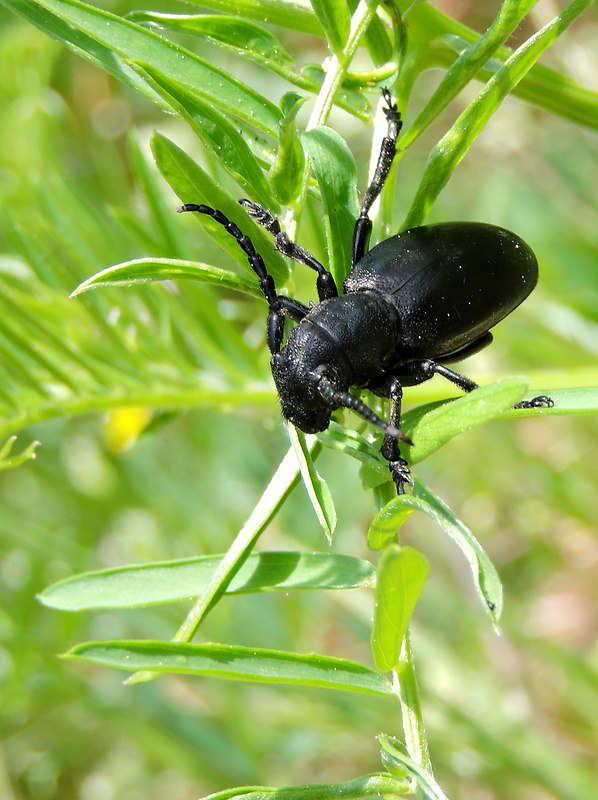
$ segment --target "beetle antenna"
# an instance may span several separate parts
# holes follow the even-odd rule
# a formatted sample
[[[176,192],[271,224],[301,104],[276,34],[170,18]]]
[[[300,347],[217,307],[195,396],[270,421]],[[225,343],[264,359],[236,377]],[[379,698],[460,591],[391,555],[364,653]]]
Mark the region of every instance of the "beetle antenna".
[[[350,409],[362,416],[368,421],[382,429],[387,435],[411,445],[414,443],[397,428],[384,420],[380,417],[360,399],[349,393],[335,389],[331,382],[325,378],[321,378],[317,386],[318,390],[325,401],[331,405],[342,406]]]

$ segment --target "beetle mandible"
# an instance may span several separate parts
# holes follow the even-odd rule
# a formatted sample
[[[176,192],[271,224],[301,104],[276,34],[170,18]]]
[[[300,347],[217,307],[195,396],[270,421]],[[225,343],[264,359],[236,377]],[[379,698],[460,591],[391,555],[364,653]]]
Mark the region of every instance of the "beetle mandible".
[[[206,205],[184,204],[178,212],[196,211],[214,218],[237,240],[256,276],[268,304],[267,341],[272,354],[271,367],[284,417],[305,433],[316,433],[328,428],[332,412],[341,407],[352,409],[385,432],[381,449],[399,495],[412,480],[407,463],[401,456],[398,441],[411,442],[400,430],[400,412],[403,387],[419,384],[439,373],[467,393],[477,388],[477,383],[445,366],[476,353],[492,341],[490,329],[513,311],[530,294],[538,280],[537,260],[529,246],[515,234],[500,227],[482,223],[453,222],[413,228],[386,239],[368,251],[372,223],[368,215],[385,182],[396,153],[396,141],[402,125],[399,111],[387,89],[382,89],[388,129],[381,146],[373,178],[365,194],[354,228],[351,266],[340,296],[332,274],[311,254],[288,238],[271,212],[247,198],[238,202],[273,236],[276,248],[284,255],[315,270],[319,302],[309,308],[294,299],[278,294],[273,280],[250,239],[221,212]],[[392,401],[388,422],[384,420],[348,390],[352,387],[367,390]],[[544,395],[517,404],[516,408],[551,407],[553,401]],[[285,316],[297,323],[283,345]]]

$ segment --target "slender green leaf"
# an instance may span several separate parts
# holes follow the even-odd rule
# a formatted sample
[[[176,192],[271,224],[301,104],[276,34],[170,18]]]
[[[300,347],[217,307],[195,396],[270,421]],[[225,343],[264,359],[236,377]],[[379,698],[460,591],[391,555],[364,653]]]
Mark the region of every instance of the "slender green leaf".
[[[401,547],[397,544],[389,544],[383,551],[377,571],[374,616],[371,643],[375,666],[383,673],[397,668],[400,656],[401,646],[418,599],[429,572],[429,563],[427,558],[417,550],[408,546]]]
[[[320,189],[324,209],[328,259],[328,267],[340,287],[351,264],[353,229],[359,210],[356,187],[357,173],[354,159],[346,143],[339,134],[323,125],[305,132],[301,138],[309,158]]]
[[[301,192],[305,162],[305,156],[298,133],[296,122],[296,116],[306,99],[292,91],[284,95],[281,100],[281,106],[283,113],[283,119],[279,124],[279,145],[275,161],[268,175],[272,188],[283,204],[287,204],[298,198]]]
[[[204,800],[362,800],[366,798],[393,798],[405,794],[410,794],[410,784],[403,779],[397,778],[386,773],[364,775],[348,782],[328,784],[312,784],[277,787],[253,786],[237,787],[212,794]]]
[[[435,147],[428,159],[421,182],[403,227],[407,229],[421,224],[438,195],[447,183],[452,173],[507,95],[513,90],[544,52],[591,4],[593,0],[573,0],[565,9],[515,51],[490,79],[474,101],[469,105]]]
[[[190,279],[213,284],[249,294],[263,300],[263,295],[256,283],[252,283],[236,275],[235,273],[205,264],[174,259],[159,259],[143,258],[121,263],[108,268],[85,280],[71,293],[71,297],[75,297],[85,292],[99,287],[116,286],[129,286],[141,283],[181,279]]]
[[[512,94],[549,112],[578,124],[595,130],[598,126],[598,93],[585,88],[572,78],[540,64],[535,64],[522,80],[513,89]],[[410,0],[400,0],[399,4],[403,12],[410,6],[408,21],[410,43],[419,47],[426,66],[449,68],[455,59],[455,53],[460,54],[480,39],[479,33],[437,9],[430,3],[413,4]],[[494,73],[513,53],[508,47],[502,47],[477,75],[479,80],[487,82]],[[497,34],[493,30],[491,39]]]
[[[261,253],[274,279],[282,284],[288,275],[288,267],[280,253],[275,249],[271,236],[262,228],[251,220],[242,207],[225,192],[219,183],[212,178],[197,164],[179,148],[164,136],[154,132],[151,144],[158,168],[165,179],[184,203],[204,204],[220,210],[252,239],[257,251]],[[196,214],[206,231],[228,252],[253,273],[243,252],[234,238],[226,231],[224,227],[207,216]]]
[[[401,146],[406,149],[440,114],[471,80],[475,79],[479,72],[494,55],[497,49],[508,39],[537,0],[525,0],[525,2],[509,0],[501,4],[498,14],[486,32],[475,41],[470,42],[458,37],[443,37],[443,43],[455,49],[459,57],[452,63],[430,99],[402,138]],[[430,36],[429,30],[419,32],[422,39]]]
[[[368,533],[368,543],[371,549],[379,550],[396,537],[398,529],[412,512],[416,510],[422,511],[433,519],[452,537],[464,554],[471,568],[476,588],[494,624],[498,624],[502,611],[503,601],[502,586],[497,571],[485,551],[469,529],[457,518],[445,503],[436,496],[420,481],[416,479],[412,495],[403,495],[395,497],[375,516]]]
[[[287,52],[278,38],[270,31],[257,24],[237,16],[213,15],[197,15],[169,14],[147,11],[134,11],[127,16],[129,20],[140,23],[149,23],[161,28],[192,33],[225,47],[235,53],[250,59],[261,65],[283,74],[293,69],[294,61],[291,55]]]
[[[594,414],[598,409],[598,387],[588,387],[542,390],[541,394],[546,394],[554,401],[554,407],[546,409],[509,409],[504,416],[511,417],[528,416],[532,415],[551,416]],[[536,391],[525,395],[525,399],[529,399],[540,393]],[[589,378],[598,381],[598,372],[594,376],[590,375]]]
[[[345,0],[310,0],[311,5],[324,30],[331,49],[333,53],[339,53],[343,48],[348,38],[350,26],[350,19],[348,6]]]
[[[309,6],[296,0],[202,0],[201,6],[229,14],[233,12],[240,18],[252,19],[262,22],[287,28],[312,35],[322,37],[323,33],[321,26]],[[136,19],[138,15],[149,16],[146,12],[134,12],[131,16]]]
[[[214,677],[262,683],[285,684],[333,689],[384,696],[392,694],[391,688],[383,676],[357,662],[315,654],[299,654],[280,651],[219,644],[193,644],[145,640],[147,641],[117,641],[91,642],[78,645],[68,652],[66,656],[125,671],[143,670],[158,674],[190,674],[206,677]]]
[[[302,478],[317,517],[328,539],[330,543],[336,526],[337,516],[333,500],[328,486],[316,470],[310,455],[306,435],[302,433],[292,425],[287,425],[287,429],[300,467]],[[316,437],[310,437],[308,441],[314,441]]]
[[[477,388],[472,392],[434,408],[422,416],[414,426],[405,425],[405,429],[414,444],[403,448],[409,463],[416,463],[422,460],[441,447],[457,435],[501,416],[524,396],[527,388],[527,380],[522,377],[511,377]]]
[[[4,4],[52,36],[126,83],[156,100],[156,94],[136,76],[134,70],[119,59],[143,62],[154,66],[183,85],[189,87],[218,107],[236,115],[265,132],[273,133],[281,115],[275,105],[222,70],[197,56],[192,52],[130,21],[76,0],[2,0]]]
[[[217,555],[171,561],[114,568],[77,575],[55,583],[43,590],[38,597],[45,606],[67,611],[80,611],[98,608],[124,608],[178,601],[198,596],[204,591],[214,572],[221,563],[222,556]],[[251,554],[225,589],[225,594],[234,594],[271,591],[288,591],[302,589],[347,589],[371,585],[375,579],[375,570],[369,562],[348,555],[327,553],[281,552],[269,551]]]
[[[133,66],[139,69],[152,87],[191,127],[196,134],[243,190],[247,194],[275,212],[278,210],[278,204],[272,193],[261,168],[245,139],[236,126],[210,104],[202,100],[195,91],[181,87],[178,81],[168,78],[161,71],[141,62],[134,62]]]

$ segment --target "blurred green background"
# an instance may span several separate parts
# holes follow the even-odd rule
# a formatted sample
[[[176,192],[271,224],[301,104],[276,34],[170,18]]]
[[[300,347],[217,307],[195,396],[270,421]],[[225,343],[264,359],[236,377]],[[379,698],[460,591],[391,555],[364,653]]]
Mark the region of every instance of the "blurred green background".
[[[114,442],[116,417],[99,414],[48,420],[21,433],[18,446],[41,440],[36,460],[0,474],[0,678],[2,685],[0,796],[6,800],[187,800],[234,784],[326,782],[380,769],[375,734],[399,728],[398,709],[389,701],[350,695],[168,677],[143,686],[123,687],[121,674],[61,661],[57,656],[83,638],[170,638],[184,615],[182,606],[86,615],[61,614],[42,607],[34,595],[55,579],[104,566],[223,552],[247,517],[288,446],[273,393],[260,409],[190,410],[123,450]],[[408,523],[403,538],[429,555],[432,570],[413,624],[413,641],[436,777],[453,800],[588,800],[598,784],[598,645],[598,458],[598,419],[584,417],[499,421],[454,440],[417,470],[481,539],[505,581],[506,609],[500,638],[491,629],[473,593],[467,563],[443,534],[419,514]],[[50,307],[92,273],[130,257],[172,255],[162,233],[153,229],[132,152],[131,136],[145,155],[150,131],[157,129],[197,156],[200,149],[182,126],[90,65],[0,8],[0,280],[30,288],[34,301]],[[465,371],[480,382],[511,374],[529,374],[536,389],[596,383],[598,343],[598,227],[596,223],[598,137],[511,98],[506,100],[436,203],[430,221],[463,218],[497,223],[517,231],[537,252],[541,270],[540,286],[524,306],[497,329],[494,346],[470,360]],[[329,653],[367,662],[372,599],[366,592],[227,598],[206,621],[205,640]],[[364,535],[372,515],[372,498],[361,490],[356,463],[338,453],[324,452],[317,467],[330,485],[340,515],[334,548],[368,558]],[[68,301],[147,317],[160,338],[159,308],[202,307],[199,288],[184,282],[174,294],[159,286],[104,290],[103,297]],[[598,92],[598,20],[586,14],[548,54],[545,62]],[[266,533],[263,547],[327,547],[304,491],[299,487]],[[218,308],[239,331],[257,375],[267,380],[263,307],[223,293]],[[404,217],[428,151],[475,90],[471,86],[401,161],[396,219]],[[339,111],[329,122],[350,142],[365,185],[371,130]],[[285,46],[303,62],[323,60],[320,41],[281,31]],[[199,227],[176,218],[204,262],[222,264],[222,252],[202,239]],[[252,85],[245,66],[213,48],[186,41]],[[418,81],[411,115],[438,82],[439,73],[429,72]],[[484,3],[462,21],[482,29],[481,9],[492,19],[496,3]],[[24,263],[25,240],[46,274],[36,279]],[[277,100],[282,88],[256,72],[260,90]],[[139,4],[115,1],[100,5],[121,14]],[[427,395],[427,387],[409,393],[406,407]],[[178,200],[160,183],[173,216]],[[301,292],[311,292],[310,275],[299,278]],[[442,383],[432,384],[437,397],[452,393]],[[307,224],[299,236],[310,243]]]

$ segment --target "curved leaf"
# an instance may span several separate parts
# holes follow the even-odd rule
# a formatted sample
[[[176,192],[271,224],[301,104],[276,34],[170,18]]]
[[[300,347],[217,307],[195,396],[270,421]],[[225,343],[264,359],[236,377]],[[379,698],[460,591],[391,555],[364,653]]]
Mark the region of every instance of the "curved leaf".
[[[371,549],[378,550],[394,539],[398,529],[412,512],[419,509],[436,521],[453,539],[462,551],[470,565],[476,588],[494,624],[497,624],[502,612],[503,602],[502,584],[495,568],[487,554],[472,533],[453,513],[446,504],[417,479],[416,479],[412,495],[402,495],[392,499],[375,517],[368,532],[368,543]]]
[[[336,281],[337,287],[341,285],[351,265],[353,230],[359,211],[356,188],[357,172],[355,161],[344,139],[330,128],[320,126],[305,132],[301,137],[319,186],[324,208],[328,259],[328,267]]]
[[[288,277],[289,269],[281,254],[275,249],[272,238],[263,228],[252,221],[237,201],[231,198],[214,179],[185,153],[166,137],[154,132],[151,142],[152,149],[158,168],[165,179],[184,203],[204,204],[220,210],[251,238],[257,251],[262,255],[274,280],[282,282]],[[253,273],[240,246],[221,224],[204,215],[195,214],[211,237],[236,260]]]
[[[85,292],[99,287],[116,286],[129,286],[142,283],[181,279],[190,279],[213,284],[249,294],[263,300],[263,294],[256,284],[245,280],[232,272],[198,262],[191,262],[178,259],[153,258],[143,258],[125,262],[107,268],[85,280],[71,293],[70,297],[75,297]]]
[[[397,668],[401,650],[401,645],[418,599],[429,572],[429,563],[427,558],[416,549],[406,546],[402,547],[397,544],[391,544],[384,549],[377,571],[374,616],[371,644],[375,665],[383,673]]]
[[[278,211],[279,207],[266,179],[263,171],[245,139],[236,126],[222,113],[200,98],[196,91],[181,86],[179,81],[170,78],[149,64],[137,61],[131,63],[145,76],[149,84],[190,126],[203,143],[218,159],[221,164],[240,186],[244,192],[274,212]]]
[[[392,688],[381,674],[353,661],[314,654],[299,654],[280,651],[219,644],[189,644],[146,640],[142,641],[111,641],[82,643],[68,652],[66,656],[125,671],[149,671],[160,674],[188,674],[261,683],[285,684],[333,689],[383,696],[392,694]]]
[[[43,590],[37,597],[45,606],[67,611],[80,611],[98,608],[126,608],[184,600],[201,595],[223,558],[218,555],[163,562],[120,567],[80,574],[57,582]],[[371,585],[375,579],[375,568],[365,560],[342,554],[267,551],[250,555],[225,589],[225,594],[234,594],[273,591],[288,591],[302,589],[346,589]]]

